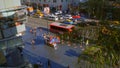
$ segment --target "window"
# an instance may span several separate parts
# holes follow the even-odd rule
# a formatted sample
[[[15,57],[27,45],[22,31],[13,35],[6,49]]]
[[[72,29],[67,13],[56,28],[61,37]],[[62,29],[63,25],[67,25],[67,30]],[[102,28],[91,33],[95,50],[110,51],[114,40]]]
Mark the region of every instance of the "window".
[[[53,3],[56,3],[56,0],[53,0]]]
[[[69,30],[62,28],[60,28],[55,26],[51,26],[51,29],[54,29],[59,31],[66,32]]]
[[[47,1],[50,2],[50,0]]]
[[[46,2],[46,0],[43,1]]]
[[[68,0],[65,1],[68,2]]]

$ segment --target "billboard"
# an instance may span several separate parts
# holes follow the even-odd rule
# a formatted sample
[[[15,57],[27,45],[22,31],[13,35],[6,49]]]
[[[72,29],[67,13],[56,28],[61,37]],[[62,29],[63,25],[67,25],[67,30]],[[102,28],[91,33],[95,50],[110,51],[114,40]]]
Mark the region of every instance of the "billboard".
[[[44,12],[45,14],[49,14],[50,12],[50,8],[48,7],[44,7]]]

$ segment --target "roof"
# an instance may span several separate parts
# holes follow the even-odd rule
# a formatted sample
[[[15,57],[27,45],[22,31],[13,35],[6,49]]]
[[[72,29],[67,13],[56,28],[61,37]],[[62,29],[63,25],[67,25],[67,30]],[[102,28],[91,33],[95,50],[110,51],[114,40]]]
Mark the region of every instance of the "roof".
[[[64,24],[62,23],[54,22],[49,25],[53,25],[64,28],[71,28],[75,26],[73,25]]]

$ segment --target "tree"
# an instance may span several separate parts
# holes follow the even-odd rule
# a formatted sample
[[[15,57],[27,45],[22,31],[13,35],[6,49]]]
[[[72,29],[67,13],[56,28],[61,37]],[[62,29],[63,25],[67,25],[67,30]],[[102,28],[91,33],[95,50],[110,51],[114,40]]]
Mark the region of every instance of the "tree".
[[[101,21],[100,24],[102,25],[98,26],[99,28],[98,38],[96,43],[95,45],[86,47],[86,48],[81,55],[79,59],[86,60],[92,63],[95,63],[102,66],[102,64],[105,65],[109,65],[114,67],[115,66],[119,67],[120,63],[120,33],[119,35],[120,31],[120,22],[119,17],[118,15],[120,14],[116,14],[116,12],[120,12],[120,10],[119,9],[112,6],[112,4],[110,4],[108,0],[104,1],[106,0],[88,0],[88,2],[87,2],[89,6],[86,8],[88,8],[87,12],[88,11],[90,16],[96,16],[97,19]],[[109,21],[111,20],[118,20],[118,23],[116,24],[115,25],[114,21]],[[107,14],[108,16],[112,16],[112,19],[111,18],[107,18]],[[111,15],[108,15],[108,13],[111,13]]]

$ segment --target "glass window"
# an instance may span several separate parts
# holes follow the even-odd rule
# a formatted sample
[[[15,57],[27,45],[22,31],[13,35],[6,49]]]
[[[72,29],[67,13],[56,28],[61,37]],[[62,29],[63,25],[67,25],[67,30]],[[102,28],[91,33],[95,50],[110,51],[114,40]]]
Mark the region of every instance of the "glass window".
[[[68,0],[65,1],[68,2]]]
[[[56,0],[53,0],[53,3],[56,3]]]
[[[46,0],[43,1],[46,2]]]
[[[0,41],[0,49],[4,49],[5,46],[6,48],[5,42],[4,41]]]
[[[7,43],[8,47],[15,46],[15,43],[14,39],[10,39],[12,40],[8,40]]]
[[[51,29],[58,30],[58,31],[67,32],[69,30],[62,28],[60,28],[55,26],[51,26]]]
[[[22,38],[18,38],[20,37],[13,39],[16,40],[16,43],[14,44],[19,45],[23,44]]]

